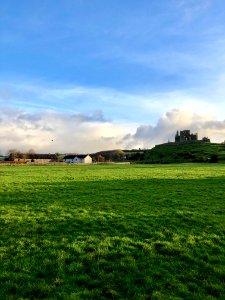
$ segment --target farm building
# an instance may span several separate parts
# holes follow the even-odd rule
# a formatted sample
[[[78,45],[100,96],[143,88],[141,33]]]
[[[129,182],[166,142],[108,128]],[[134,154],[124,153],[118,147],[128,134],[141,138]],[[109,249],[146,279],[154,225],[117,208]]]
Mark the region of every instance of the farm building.
[[[64,162],[69,163],[84,163],[88,164],[92,163],[92,159],[90,155],[77,155],[69,154],[71,155],[66,155],[63,159]]]

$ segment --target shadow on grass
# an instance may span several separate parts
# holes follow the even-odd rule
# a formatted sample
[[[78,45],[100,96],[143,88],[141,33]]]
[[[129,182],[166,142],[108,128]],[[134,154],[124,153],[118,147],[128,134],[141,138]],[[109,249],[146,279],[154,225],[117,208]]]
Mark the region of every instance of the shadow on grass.
[[[0,290],[0,296],[34,299],[54,298],[61,299],[171,299],[175,297],[197,299],[223,299],[225,295],[223,290],[225,277],[224,264],[225,259],[224,194],[224,178],[208,178],[195,180],[157,179],[93,181],[83,182],[73,180],[57,183],[39,182],[25,185],[17,189],[12,186],[11,191],[0,194],[1,216],[1,244],[0,253],[2,262],[0,279],[2,283]]]

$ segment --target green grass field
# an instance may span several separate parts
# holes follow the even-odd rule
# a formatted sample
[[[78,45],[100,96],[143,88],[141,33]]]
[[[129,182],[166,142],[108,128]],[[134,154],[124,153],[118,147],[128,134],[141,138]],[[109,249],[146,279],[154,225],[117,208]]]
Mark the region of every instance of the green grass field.
[[[0,283],[0,299],[205,299],[225,299],[225,164],[175,164],[173,165],[120,165],[64,166],[0,166]]]

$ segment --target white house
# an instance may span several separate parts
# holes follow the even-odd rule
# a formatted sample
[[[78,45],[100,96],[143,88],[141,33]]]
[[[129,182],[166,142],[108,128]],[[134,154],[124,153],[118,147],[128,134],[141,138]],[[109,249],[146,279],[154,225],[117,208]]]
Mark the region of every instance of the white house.
[[[87,155],[76,155],[70,154],[72,155],[66,155],[63,159],[64,162],[69,163],[83,163],[88,164],[92,163],[92,159],[91,156]]]

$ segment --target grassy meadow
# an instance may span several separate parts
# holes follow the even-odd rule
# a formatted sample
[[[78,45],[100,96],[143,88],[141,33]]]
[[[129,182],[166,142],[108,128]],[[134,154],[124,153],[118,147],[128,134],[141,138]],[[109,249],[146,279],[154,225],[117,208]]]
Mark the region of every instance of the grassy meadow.
[[[225,299],[225,164],[202,164],[144,165],[38,166],[0,166],[0,299],[167,299]]]

